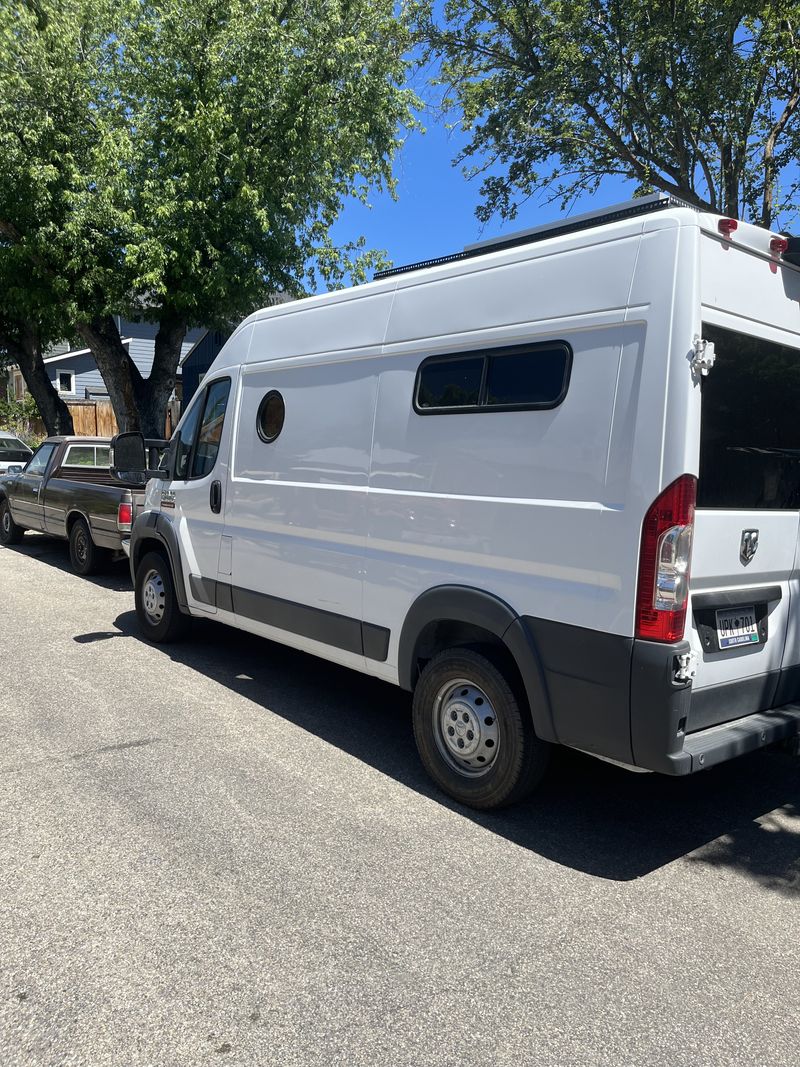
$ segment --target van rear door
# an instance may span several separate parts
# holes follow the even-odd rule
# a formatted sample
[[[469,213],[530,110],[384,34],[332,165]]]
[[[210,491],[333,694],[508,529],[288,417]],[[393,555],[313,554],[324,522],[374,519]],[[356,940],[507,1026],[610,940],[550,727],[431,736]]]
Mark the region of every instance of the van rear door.
[[[688,636],[698,660],[687,733],[785,703],[800,697],[800,647],[796,617],[800,608],[800,579],[798,545],[800,530],[800,349],[706,323],[702,338],[715,344],[716,364],[702,383],[700,459]]]

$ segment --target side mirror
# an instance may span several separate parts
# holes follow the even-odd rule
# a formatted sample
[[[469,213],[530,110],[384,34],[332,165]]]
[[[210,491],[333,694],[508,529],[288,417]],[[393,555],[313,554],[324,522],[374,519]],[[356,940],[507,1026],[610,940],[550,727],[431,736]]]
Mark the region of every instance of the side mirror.
[[[111,441],[111,475],[117,480],[144,484],[146,480],[147,462],[144,438],[140,432],[127,432],[116,435]]]
[[[19,464],[10,464],[7,468],[6,475],[15,475],[21,473],[23,469],[23,465]]]

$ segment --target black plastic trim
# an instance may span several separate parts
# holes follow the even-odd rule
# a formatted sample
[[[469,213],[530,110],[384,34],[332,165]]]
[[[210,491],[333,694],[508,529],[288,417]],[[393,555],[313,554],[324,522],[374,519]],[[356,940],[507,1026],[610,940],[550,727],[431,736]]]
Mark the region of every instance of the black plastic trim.
[[[697,594],[693,594],[691,601],[693,611],[742,606],[752,603],[769,603],[782,600],[782,589],[778,584],[769,586],[745,587],[734,590]]]
[[[634,764],[639,767],[668,774],[688,773],[691,769],[691,757],[683,751],[692,694],[691,681],[676,681],[675,676],[678,669],[678,657],[691,650],[688,641],[666,644],[637,639],[633,643],[633,649],[630,680],[630,716],[631,746]]]
[[[720,648],[716,619],[716,612],[720,607],[731,606],[749,606],[749,601],[738,599],[731,605],[717,605],[713,607],[693,607],[693,613],[698,632],[704,651],[708,653],[726,655],[734,653],[744,648],[756,648],[764,645],[768,641],[769,633],[768,617],[769,613],[767,600],[755,601],[753,605],[759,637],[759,642],[725,648]]]
[[[696,772],[745,754],[762,749],[769,745],[800,735],[800,704],[796,703],[775,708],[692,734],[686,740],[684,756],[686,762],[677,773]]]
[[[781,671],[777,671],[693,690],[686,732],[690,733],[772,708],[777,703],[776,696]]]
[[[189,582],[192,594],[197,601],[312,640],[381,662],[387,659],[390,635],[388,629],[353,618],[201,576],[190,575]]]
[[[385,662],[388,655],[390,632],[387,628],[369,623],[361,622],[363,653],[366,658],[380,662]]]
[[[630,701],[629,692],[633,638],[527,616],[521,621],[531,635],[541,663],[549,696],[555,735],[560,743],[605,756],[629,764],[633,762],[630,733]]]
[[[136,572],[144,547],[141,543],[150,540],[158,541],[166,550],[173,576],[176,595],[180,611],[185,614],[189,614],[178,540],[172,523],[157,512],[150,511],[138,515],[132,527],[130,538],[130,565],[132,581],[135,583]]]
[[[232,586],[234,612],[260,623],[278,628],[359,655],[363,654],[361,627],[359,620],[306,605],[239,587]]]
[[[411,691],[415,688],[418,672],[418,648],[421,635],[429,625],[440,622],[453,622],[476,626],[500,639],[513,657],[521,674],[536,733],[543,740],[557,742],[544,675],[533,639],[521,620],[509,605],[495,596],[474,588],[454,585],[443,585],[428,590],[414,602],[408,612],[400,634],[398,654],[399,686]]]

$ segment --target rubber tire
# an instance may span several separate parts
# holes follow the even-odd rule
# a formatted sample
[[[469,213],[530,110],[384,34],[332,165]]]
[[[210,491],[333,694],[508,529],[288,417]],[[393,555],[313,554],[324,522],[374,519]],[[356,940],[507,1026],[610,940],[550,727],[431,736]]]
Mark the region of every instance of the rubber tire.
[[[181,613],[178,602],[170,564],[161,553],[153,551],[146,554],[141,560],[136,570],[135,589],[135,607],[140,630],[143,637],[152,643],[163,644],[178,641],[187,634],[190,622],[189,617]],[[156,569],[160,575],[164,586],[165,598],[165,611],[159,623],[153,624],[145,612],[142,599],[144,580],[149,571]]]
[[[0,502],[0,543],[7,546],[18,544],[22,539],[24,532],[24,528],[19,526],[13,519],[7,499],[3,498]]]
[[[77,518],[70,529],[69,540],[70,561],[73,571],[80,576],[89,576],[96,573],[107,560],[107,554],[105,550],[97,546],[93,541],[88,524],[83,518]],[[83,539],[87,547],[82,561],[78,549],[78,540]]]
[[[415,688],[412,707],[414,734],[420,757],[427,772],[440,788],[459,803],[480,810],[496,809],[516,803],[532,792],[543,778],[549,762],[552,746],[536,737],[528,708],[517,696],[502,671],[485,656],[470,648],[458,648],[440,652],[424,668]],[[433,709],[437,695],[447,681],[465,677],[475,682],[486,694],[493,706],[500,736],[497,758],[485,775],[475,778],[460,774],[448,763],[439,751],[434,733]]]

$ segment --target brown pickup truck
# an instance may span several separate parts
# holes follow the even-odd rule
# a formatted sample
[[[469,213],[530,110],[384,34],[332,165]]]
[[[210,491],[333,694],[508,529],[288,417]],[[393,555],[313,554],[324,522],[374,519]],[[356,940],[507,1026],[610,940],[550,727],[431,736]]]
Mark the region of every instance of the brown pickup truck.
[[[36,530],[68,540],[71,564],[76,573],[86,575],[93,573],[112,555],[122,555],[136,511],[144,499],[144,485],[122,482],[110,475],[110,440],[106,438],[68,437],[49,437],[39,448],[19,473],[0,477],[0,544],[17,544],[26,530]]]

